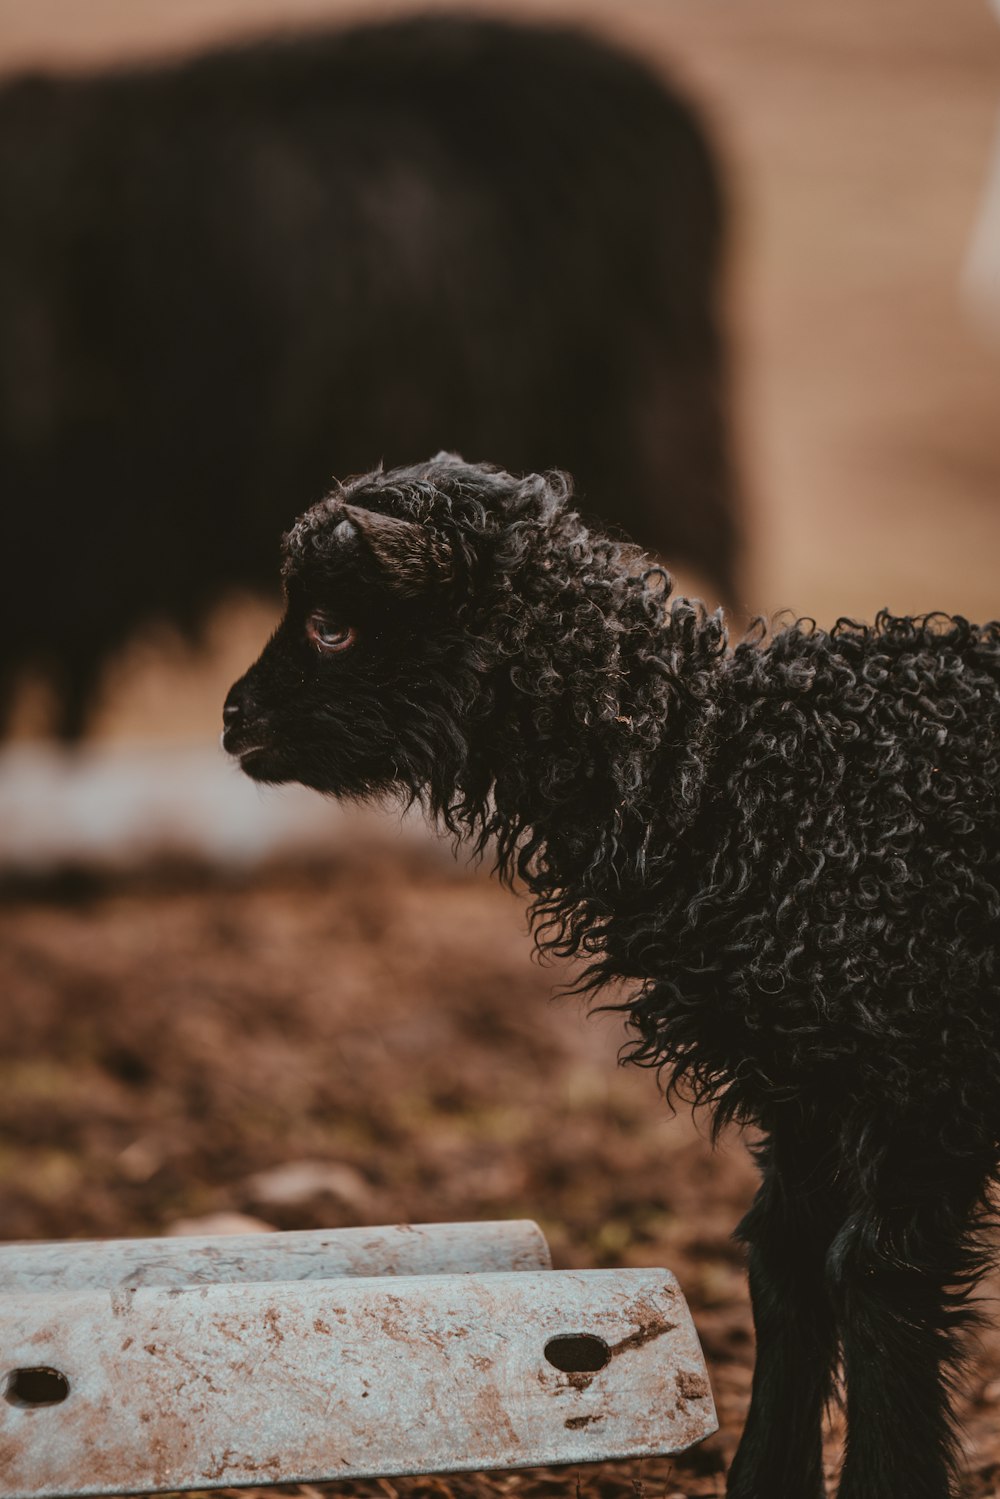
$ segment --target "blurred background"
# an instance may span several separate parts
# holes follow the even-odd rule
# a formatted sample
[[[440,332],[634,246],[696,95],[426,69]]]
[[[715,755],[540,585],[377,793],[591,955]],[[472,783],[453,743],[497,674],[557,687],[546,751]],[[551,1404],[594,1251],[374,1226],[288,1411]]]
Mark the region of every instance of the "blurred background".
[[[562,1264],[670,1264],[688,1293],[711,1363],[723,1431],[681,1463],[582,1474],[587,1491],[625,1495],[652,1480],[667,1494],[718,1494],[748,1398],[752,1344],[740,1259],[728,1237],[753,1187],[740,1142],[715,1151],[688,1118],[669,1119],[650,1075],[614,1068],[620,1024],[549,997],[568,975],[531,962],[521,902],[459,863],[416,823],[328,806],[298,790],[258,791],[216,749],[222,699],[275,623],[279,532],[334,474],[455,445],[469,458],[574,467],[584,509],[663,556],[683,586],[729,608],[737,628],[754,613],[871,616],[879,607],[996,617],[1000,519],[1000,211],[989,187],[1000,101],[1000,30],[986,5],[913,0],[814,8],[779,0],[514,0],[505,3],[353,5],[335,0],[0,1],[0,544],[5,566],[0,692],[8,706],[0,759],[0,962],[0,1237],[162,1233],[221,1213],[276,1227],[515,1215],[539,1217]],[[1000,1343],[988,1335],[975,1370],[965,1458],[968,1495],[1000,1494]],[[448,1479],[451,1492],[569,1492],[572,1475]],[[413,15],[465,18],[448,29],[406,29]]]

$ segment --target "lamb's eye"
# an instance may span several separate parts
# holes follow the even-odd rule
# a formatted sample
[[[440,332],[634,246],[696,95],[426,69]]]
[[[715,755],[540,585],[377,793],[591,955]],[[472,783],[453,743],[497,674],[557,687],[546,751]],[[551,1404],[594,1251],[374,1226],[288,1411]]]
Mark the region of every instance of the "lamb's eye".
[[[355,642],[356,632],[352,626],[346,626],[330,620],[318,613],[310,616],[306,623],[306,634],[313,644],[321,653],[332,653],[346,650]]]

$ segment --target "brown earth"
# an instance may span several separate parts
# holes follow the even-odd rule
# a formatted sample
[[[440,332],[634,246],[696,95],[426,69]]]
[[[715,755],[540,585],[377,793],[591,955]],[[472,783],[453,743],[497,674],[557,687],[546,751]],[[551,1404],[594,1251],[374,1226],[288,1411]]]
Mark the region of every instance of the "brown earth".
[[[729,1236],[753,1190],[753,1171],[743,1142],[732,1136],[714,1150],[687,1114],[670,1115],[649,1072],[614,1065],[625,1032],[615,1014],[586,1018],[578,1000],[550,998],[570,972],[531,960],[522,903],[490,882],[416,852],[404,858],[358,854],[337,864],[272,868],[240,881],[180,869],[116,884],[81,876],[42,889],[11,891],[0,918],[0,963],[6,982],[0,1021],[0,1222],[8,1239],[159,1234],[177,1220],[226,1211],[262,1216],[281,1229],[387,1222],[537,1217],[561,1266],[666,1265],[680,1278],[704,1343],[722,1423],[720,1434],[677,1461],[331,1486],[336,1494],[470,1496],[601,1495],[719,1495],[749,1397],[753,1342],[741,1257]],[[969,1380],[967,1495],[999,1493],[1000,1336],[989,1334]],[[278,1206],[261,1201],[251,1177],[270,1167],[301,1160],[337,1164],[328,1186]],[[829,1451],[832,1472],[838,1456],[836,1420]]]

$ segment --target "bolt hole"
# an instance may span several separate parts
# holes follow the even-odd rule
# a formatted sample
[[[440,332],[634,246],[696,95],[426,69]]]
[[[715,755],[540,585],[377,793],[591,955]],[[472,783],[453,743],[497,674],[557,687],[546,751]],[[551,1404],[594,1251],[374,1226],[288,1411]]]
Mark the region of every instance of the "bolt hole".
[[[594,1373],[604,1368],[611,1359],[609,1346],[600,1338],[594,1335],[580,1333],[560,1336],[549,1340],[544,1349],[545,1360],[563,1373]]]
[[[20,1407],[38,1407],[55,1405],[63,1402],[69,1394],[69,1382],[63,1374],[51,1367],[17,1368],[8,1377],[4,1390],[4,1398],[12,1405]]]

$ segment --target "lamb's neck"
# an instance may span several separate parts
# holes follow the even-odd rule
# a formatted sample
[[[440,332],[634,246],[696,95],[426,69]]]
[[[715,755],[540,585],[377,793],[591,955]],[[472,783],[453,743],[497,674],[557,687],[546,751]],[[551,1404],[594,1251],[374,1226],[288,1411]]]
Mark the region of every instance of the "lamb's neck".
[[[534,685],[524,672],[511,674],[512,691],[491,748],[497,832],[501,847],[530,849],[530,862],[522,857],[520,871],[537,891],[577,889],[581,897],[617,899],[650,881],[699,807],[709,760],[723,637],[720,624],[679,600],[659,633],[646,628],[619,635],[609,660],[550,659]],[[545,681],[558,683],[560,691],[544,690]]]

